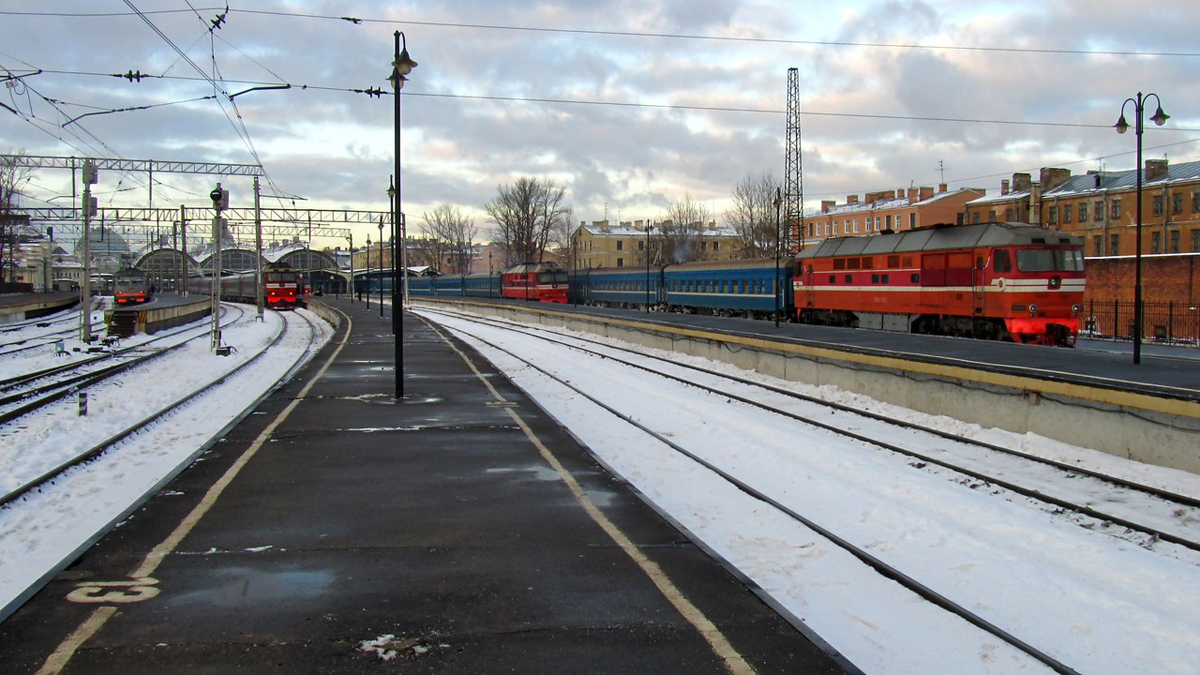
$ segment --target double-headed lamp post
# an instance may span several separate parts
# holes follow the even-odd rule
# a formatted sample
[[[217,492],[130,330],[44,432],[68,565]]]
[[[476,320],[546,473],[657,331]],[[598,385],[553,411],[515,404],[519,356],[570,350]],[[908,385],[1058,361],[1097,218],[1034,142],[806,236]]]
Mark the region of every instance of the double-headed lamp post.
[[[418,64],[410,58],[406,48],[406,41],[402,32],[394,31],[394,56],[392,73],[388,78],[394,90],[394,116],[395,200],[393,208],[394,222],[401,222],[400,215],[402,211],[401,182],[401,93],[406,77]],[[395,352],[394,360],[395,384],[395,399],[403,401],[403,362],[402,331],[396,331],[394,336]]]
[[[389,180],[389,185],[387,192],[389,199],[389,211],[391,222],[391,247],[390,245],[392,291],[391,295],[392,307],[392,330],[393,336],[398,336],[398,317],[404,306],[398,301],[397,252],[397,222],[395,216],[395,200],[396,192],[394,182],[394,175]]]
[[[780,273],[780,211],[782,202],[781,193],[781,189],[777,187],[775,196],[773,203],[776,212],[775,216],[775,244],[774,248],[775,268],[775,274],[772,286],[774,293],[774,322],[776,327],[779,327],[780,299],[779,279]]]
[[[380,318],[384,317],[383,304],[384,295],[382,282],[383,278],[384,261],[383,256],[383,217],[381,216],[378,223],[379,237],[379,256],[380,260],[379,271],[379,275],[380,295],[379,300]]]
[[[1139,365],[1141,361],[1141,346],[1143,330],[1142,285],[1142,194],[1143,175],[1142,144],[1144,106],[1150,97],[1154,97],[1157,104],[1156,112],[1150,119],[1158,126],[1162,126],[1170,116],[1162,110],[1160,97],[1154,93],[1144,95],[1139,91],[1137,96],[1126,99],[1122,105],[1120,117],[1114,127],[1118,133],[1124,134],[1129,128],[1124,115],[1125,107],[1130,103],[1134,103],[1136,150],[1136,219],[1134,309],[1133,362]]]

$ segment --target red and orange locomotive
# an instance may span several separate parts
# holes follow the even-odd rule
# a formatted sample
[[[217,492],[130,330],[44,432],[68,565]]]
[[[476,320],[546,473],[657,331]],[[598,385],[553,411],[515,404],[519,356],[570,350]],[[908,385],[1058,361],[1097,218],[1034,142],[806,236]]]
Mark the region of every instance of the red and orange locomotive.
[[[797,256],[797,268],[793,283],[795,307],[800,322],[920,333],[952,335],[1054,345],[1073,345],[1078,331],[1085,284],[1082,241],[1064,233],[1012,222],[952,226],[936,226],[897,233],[827,239]]]

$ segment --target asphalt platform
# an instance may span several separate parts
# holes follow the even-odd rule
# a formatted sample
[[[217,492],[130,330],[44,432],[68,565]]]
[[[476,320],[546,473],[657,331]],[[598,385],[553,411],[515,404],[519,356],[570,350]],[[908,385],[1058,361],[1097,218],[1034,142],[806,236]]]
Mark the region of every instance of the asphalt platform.
[[[271,396],[196,463],[89,551],[0,626],[0,664],[4,673],[575,673],[856,673],[816,637],[772,609],[757,593],[643,502],[627,485],[609,476],[571,436],[478,355],[410,314],[403,318],[404,400],[396,401],[390,309],[330,296],[320,300],[351,317],[330,343],[292,382]]]

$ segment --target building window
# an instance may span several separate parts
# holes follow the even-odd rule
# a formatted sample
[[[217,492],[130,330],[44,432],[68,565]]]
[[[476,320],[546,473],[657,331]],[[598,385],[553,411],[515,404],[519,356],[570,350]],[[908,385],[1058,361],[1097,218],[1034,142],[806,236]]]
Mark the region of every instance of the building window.
[[[1072,204],[1064,204],[1062,207],[1062,223],[1072,223]],[[1080,211],[1080,216],[1081,220],[1086,219],[1086,204],[1081,204]]]
[[[832,225],[832,233],[834,236],[838,235],[839,231],[839,223],[835,220]]]
[[[1195,213],[1200,212],[1200,191],[1192,193],[1192,212]]]
[[[617,240],[616,243],[616,250],[620,251],[623,250],[623,240]],[[215,287],[216,281],[215,283],[214,281],[214,289]]]
[[[916,226],[916,216],[915,212],[909,213],[909,225],[910,229],[914,229]]]
[[[1101,200],[1094,203],[1093,217],[1093,221],[1098,222],[1103,221],[1104,211],[1104,204]]]
[[[1180,230],[1173,230],[1169,232],[1169,253],[1180,253]]]
[[[1121,216],[1121,200],[1118,198],[1114,198],[1111,203],[1111,220],[1118,220]]]
[[[623,258],[617,258],[617,267],[623,267]]]
[[[1005,213],[1005,222],[1013,222],[1015,218],[1015,211],[1011,208],[1006,208]]]
[[[1153,208],[1153,215],[1160,216],[1164,214],[1164,201],[1162,195],[1154,195],[1152,200]]]
[[[1200,229],[1192,229],[1191,232],[1191,252],[1200,252]]]
[[[1093,256],[1102,256],[1103,254],[1102,245],[1103,247],[1102,239],[1102,235],[1095,235],[1093,238]]]
[[[1172,214],[1181,214],[1183,211],[1183,193],[1172,193]]]
[[[1087,222],[1088,216],[1088,204],[1082,201],[1079,205],[1079,222],[1083,223]],[[1063,205],[1063,217],[1062,222],[1066,223],[1071,221],[1068,218],[1068,210],[1071,205]]]
[[[712,250],[715,252],[719,250],[719,246],[720,242],[719,241],[716,241],[712,242]]]
[[[1158,254],[1162,252],[1161,232],[1155,231],[1151,233],[1151,254]]]
[[[1058,206],[1050,206],[1048,212],[1048,224],[1058,224]]]
[[[885,218],[885,223],[886,229],[891,230],[892,228],[892,216],[888,214]]]
[[[1119,245],[1119,234],[1111,234],[1110,237],[1110,244],[1108,254],[1113,256],[1118,255],[1120,250]]]
[[[973,213],[972,218],[972,222],[973,224],[977,224],[981,221],[981,216],[980,212],[977,211]]]

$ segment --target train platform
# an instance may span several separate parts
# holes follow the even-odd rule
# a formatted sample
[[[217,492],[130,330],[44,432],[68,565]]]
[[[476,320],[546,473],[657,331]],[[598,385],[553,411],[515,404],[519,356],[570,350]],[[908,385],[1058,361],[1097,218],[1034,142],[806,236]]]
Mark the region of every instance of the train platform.
[[[749,586],[642,501],[630,487],[604,471],[567,432],[477,354],[412,314],[403,318],[403,403],[396,401],[390,308],[326,296],[320,302],[348,317],[329,345],[293,381],[267,399],[208,453],[0,625],[0,661],[10,673],[304,672],[309,673],[421,672],[426,673],[853,673],[857,670],[794,619],[777,612]]]
[[[0,295],[0,324],[10,322],[38,318],[77,305],[79,301],[79,292],[51,292],[49,293],[21,293]]]

